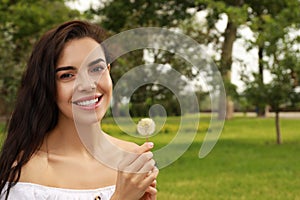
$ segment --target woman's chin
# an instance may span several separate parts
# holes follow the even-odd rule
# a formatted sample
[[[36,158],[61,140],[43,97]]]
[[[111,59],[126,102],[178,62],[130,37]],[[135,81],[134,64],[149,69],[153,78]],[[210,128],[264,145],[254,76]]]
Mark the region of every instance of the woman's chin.
[[[95,124],[99,124],[102,119],[103,118],[105,113],[99,113],[95,112],[93,113],[86,114],[80,113],[75,113],[73,117],[74,117],[74,120],[75,124],[90,125]]]

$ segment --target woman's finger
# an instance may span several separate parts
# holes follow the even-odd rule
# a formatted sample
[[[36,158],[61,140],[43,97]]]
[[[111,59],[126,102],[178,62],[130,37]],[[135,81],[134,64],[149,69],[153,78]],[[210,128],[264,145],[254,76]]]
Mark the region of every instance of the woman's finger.
[[[153,157],[153,153],[148,151],[153,147],[153,143],[151,142],[147,142],[145,143],[134,150],[134,152],[124,152],[123,158],[119,164],[118,169],[120,171],[131,173],[136,173],[140,170],[144,163],[151,159]]]
[[[157,189],[155,187],[149,186],[146,190],[146,192],[150,194],[151,195],[156,195],[157,193]]]
[[[148,174],[149,172],[149,176],[151,174],[155,167],[154,164],[155,166],[155,161],[152,159],[151,159],[146,162],[145,163],[140,169],[138,173],[146,173]]]
[[[141,171],[142,168],[146,165],[146,166],[150,166],[152,162],[151,160],[153,157],[153,153],[151,152],[147,152],[140,155],[129,165],[124,167],[122,171],[128,173],[146,173],[151,170],[150,169],[146,171],[145,170]]]
[[[156,179],[158,175],[159,171],[157,168],[154,168],[151,174],[145,177],[145,179],[143,181],[144,184],[150,186]]]

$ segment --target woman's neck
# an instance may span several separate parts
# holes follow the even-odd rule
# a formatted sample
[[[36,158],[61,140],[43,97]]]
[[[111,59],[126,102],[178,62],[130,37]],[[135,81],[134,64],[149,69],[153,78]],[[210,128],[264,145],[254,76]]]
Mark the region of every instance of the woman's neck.
[[[84,134],[84,137],[91,137],[101,131],[100,128],[99,123],[89,124],[84,124],[74,123],[74,120],[61,117],[58,121],[57,126],[51,131],[50,131],[43,144],[41,150],[48,152],[46,153],[50,153],[68,156],[69,155],[79,155],[90,156],[85,146],[82,142],[81,138]]]
[[[60,119],[55,129],[51,132],[46,140],[44,148],[48,153],[57,154],[65,156],[71,156],[90,158],[95,159],[106,165],[113,169],[117,169],[119,162],[123,157],[125,152],[115,144],[109,138],[100,128],[100,123],[86,124],[74,123],[73,119]]]

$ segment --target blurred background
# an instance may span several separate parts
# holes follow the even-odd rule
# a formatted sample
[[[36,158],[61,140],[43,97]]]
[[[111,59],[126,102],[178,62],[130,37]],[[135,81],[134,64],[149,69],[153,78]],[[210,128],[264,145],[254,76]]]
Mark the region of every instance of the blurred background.
[[[300,146],[299,120],[300,116],[300,0],[146,0],[104,0],[74,1],[55,0],[51,1],[41,0],[0,0],[0,116],[2,133],[14,106],[14,102],[22,74],[33,45],[45,31],[65,21],[76,19],[87,20],[98,24],[105,29],[107,37],[129,29],[140,27],[162,27],[188,35],[206,48],[208,54],[213,60],[221,73],[226,91],[226,117],[226,122],[220,139],[212,153],[206,158],[199,160],[197,154],[209,125],[209,116],[204,114],[212,112],[209,94],[201,84],[195,84],[200,110],[204,116],[198,129],[198,134],[187,153],[172,165],[161,171],[159,181],[160,199],[300,199],[300,162],[299,158]],[[140,87],[130,98],[130,115],[136,119],[146,116],[152,104],[162,104],[166,110],[169,118],[160,135],[155,136],[156,148],[166,145],[174,136],[178,128],[178,116],[182,115],[177,99],[171,91],[161,85],[150,84]],[[111,74],[114,82],[130,69],[146,63],[159,63],[163,66],[170,66],[191,79],[197,79],[200,72],[195,72],[189,64],[177,56],[169,52],[148,49],[133,51],[121,57],[112,64]],[[105,128],[114,135],[129,140],[133,140],[117,128],[108,111]],[[112,104],[112,109],[120,116],[124,115],[125,111],[121,104]],[[5,134],[1,134],[2,140]]]

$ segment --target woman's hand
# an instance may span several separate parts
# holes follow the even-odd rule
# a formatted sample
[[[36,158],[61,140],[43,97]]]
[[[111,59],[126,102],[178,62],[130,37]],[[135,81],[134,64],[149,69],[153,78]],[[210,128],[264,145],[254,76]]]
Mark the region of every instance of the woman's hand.
[[[116,190],[114,194],[111,199],[114,200],[155,200],[157,191],[156,188],[156,178],[158,174],[158,170],[155,166],[155,162],[153,159],[153,155],[150,151],[153,147],[153,143],[146,143],[136,149],[135,148],[135,153],[127,153],[124,157],[119,166],[119,168],[116,186]]]

